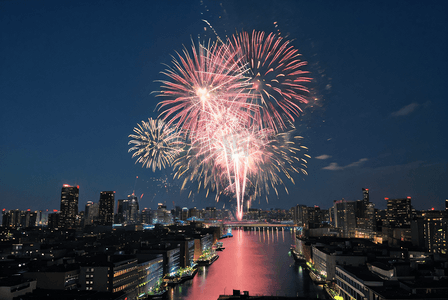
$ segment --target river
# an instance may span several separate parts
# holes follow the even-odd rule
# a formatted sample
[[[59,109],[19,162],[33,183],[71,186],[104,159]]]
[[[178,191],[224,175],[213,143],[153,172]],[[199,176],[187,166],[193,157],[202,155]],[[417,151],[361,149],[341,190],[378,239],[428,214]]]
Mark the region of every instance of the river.
[[[310,278],[304,267],[296,265],[292,257],[288,255],[290,247],[294,242],[295,236],[293,230],[281,229],[255,231],[233,230],[233,237],[221,240],[224,244],[225,250],[216,252],[220,255],[218,260],[208,267],[199,267],[198,272],[194,278],[169,290],[168,299],[173,300],[181,299],[186,300],[217,300],[220,294],[232,294],[233,290],[249,291],[249,295],[262,295],[295,296],[326,299],[323,288],[315,285]]]

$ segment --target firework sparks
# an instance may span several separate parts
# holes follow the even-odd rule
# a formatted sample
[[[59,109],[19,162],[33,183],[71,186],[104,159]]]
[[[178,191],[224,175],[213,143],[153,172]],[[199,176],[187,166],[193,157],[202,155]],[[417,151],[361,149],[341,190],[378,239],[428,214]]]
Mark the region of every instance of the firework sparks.
[[[133,139],[127,144],[133,145],[129,150],[129,152],[135,151],[131,157],[138,157],[136,162],[141,163],[148,168],[152,168],[153,172],[157,168],[161,169],[171,165],[173,161],[181,151],[184,144],[179,134],[176,129],[169,126],[162,120],[156,120],[149,118],[147,123],[144,121],[132,130],[136,133],[128,136]]]
[[[137,150],[133,155],[140,162],[154,170],[172,164],[177,178],[184,178],[182,189],[191,181],[198,181],[198,190],[215,191],[217,201],[221,193],[234,195],[237,203],[237,219],[242,219],[244,201],[264,193],[268,194],[271,187],[278,195],[277,185],[284,185],[281,176],[285,176],[294,184],[293,173],[306,173],[306,160],[297,156],[307,148],[299,144],[299,137],[292,137],[293,123],[302,111],[300,105],[307,102],[308,89],[303,85],[311,80],[301,68],[307,64],[300,60],[298,51],[286,40],[277,35],[253,31],[251,35],[245,32],[235,35],[224,43],[220,40],[214,43],[193,45],[191,51],[185,49],[173,59],[173,66],[162,73],[169,78],[161,81],[161,89],[157,95],[164,99],[159,103],[160,119],[141,123],[131,136],[133,146],[129,151]]]
[[[232,36],[229,40],[229,47],[231,51],[240,53],[241,60],[248,68],[248,75],[252,84],[251,89],[255,96],[252,99],[262,107],[259,112],[258,119],[271,128],[282,130],[286,128],[285,119],[294,122],[294,117],[298,117],[302,110],[299,104],[308,103],[307,97],[310,91],[302,84],[312,81],[310,77],[303,76],[309,72],[301,69],[306,65],[307,61],[301,61],[299,52],[291,45],[290,41],[286,40],[280,36],[273,33],[267,35],[263,32],[258,32],[254,30],[251,34],[244,32]]]

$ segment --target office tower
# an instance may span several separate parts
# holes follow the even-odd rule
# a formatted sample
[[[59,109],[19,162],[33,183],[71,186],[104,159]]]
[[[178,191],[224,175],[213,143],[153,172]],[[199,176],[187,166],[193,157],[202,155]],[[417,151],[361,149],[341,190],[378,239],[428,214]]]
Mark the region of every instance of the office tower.
[[[127,225],[128,224],[135,224],[140,223],[140,214],[138,198],[133,194],[128,195],[128,199],[119,199],[117,202],[117,213],[115,217],[115,223]]]
[[[128,196],[128,202],[129,210],[129,214],[127,222],[130,224],[135,224],[139,222],[139,205],[137,196],[136,196],[133,194],[129,195]]]
[[[126,199],[119,199],[117,202],[117,211],[115,217],[115,223],[118,224],[124,224],[126,220],[127,222],[128,206],[128,200]]]
[[[446,199],[445,202],[445,210],[448,211],[448,199]]]
[[[58,211],[57,210],[48,215],[48,228],[53,229],[59,228],[63,226],[65,226],[63,222],[66,221],[62,218],[62,214]]]
[[[89,201],[86,203],[85,210],[85,215],[84,222],[84,226],[93,225],[98,223],[99,215],[99,203],[94,203],[93,201]]]
[[[100,193],[99,208],[99,225],[104,225],[111,226],[113,223],[114,215],[115,191],[103,191]]]
[[[363,196],[363,201],[366,202],[370,202],[369,199],[369,189],[366,188],[362,188]]]
[[[181,220],[186,221],[188,218],[188,209],[187,207],[183,207],[182,210],[181,216]]]
[[[296,205],[294,209],[294,214],[293,219],[294,217],[294,223],[299,227],[308,228],[309,219],[308,216],[308,207],[304,205]]]
[[[3,209],[2,216],[2,226],[5,227],[13,227],[13,212],[12,210],[8,211],[5,209]]]
[[[356,220],[357,234],[356,232],[357,237],[366,238],[372,238],[375,224],[375,213],[374,204],[369,202],[369,190],[365,188],[362,189],[363,195],[363,200],[356,200]]]
[[[335,227],[340,229],[342,233],[342,237],[354,237],[355,233],[356,223],[355,209],[356,205],[356,201],[347,201],[343,199],[342,200],[334,201],[334,210],[333,208],[335,223]]]
[[[411,197],[399,199],[394,199],[384,198],[387,202],[386,218],[387,226],[391,228],[398,228],[409,227],[412,218],[412,214]]]
[[[199,218],[199,212],[197,208],[195,207],[191,208],[189,210],[189,218],[190,218],[194,217]],[[159,202],[159,208],[161,204]],[[165,207],[166,209],[166,206]]]
[[[432,253],[436,253],[447,254],[448,248],[446,241],[447,234],[448,228],[448,218],[443,211],[428,211],[423,213],[424,227],[424,231],[425,247],[428,251]]]
[[[145,208],[143,208],[141,214],[141,223],[146,224],[152,224],[151,213],[151,209]]]
[[[394,199],[384,198],[387,202],[386,217],[385,222],[383,222],[382,232],[383,234],[383,240],[386,239],[390,246],[399,246],[403,242],[412,242],[411,222],[413,215],[413,210],[411,204],[411,197],[406,198],[398,199]]]
[[[182,212],[182,208],[179,206],[174,206],[172,212],[172,216],[176,219],[177,219],[181,220],[182,216],[181,217]]]
[[[21,211],[20,218],[20,227],[25,228],[31,227],[35,227],[36,225],[37,212],[31,212],[29,208],[27,211]]]
[[[67,184],[64,184],[61,191],[61,203],[60,207],[61,221],[63,223],[59,224],[63,227],[74,227],[78,210],[79,186],[71,186]]]
[[[153,219],[153,224],[157,223],[162,224],[168,224],[172,223],[172,217],[171,212],[166,209],[166,205],[164,205],[161,203],[158,204],[158,208],[155,212],[154,210]]]

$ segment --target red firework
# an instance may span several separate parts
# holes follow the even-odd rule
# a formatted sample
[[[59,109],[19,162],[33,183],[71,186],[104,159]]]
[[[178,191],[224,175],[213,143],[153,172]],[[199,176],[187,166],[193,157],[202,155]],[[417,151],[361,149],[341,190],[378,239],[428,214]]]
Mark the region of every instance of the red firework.
[[[215,43],[206,47],[200,44],[197,50],[193,43],[192,50],[192,55],[184,48],[183,55],[178,54],[179,60],[173,59],[174,66],[162,73],[166,75],[172,80],[163,80],[159,95],[167,99],[159,102],[159,109],[162,110],[161,117],[165,120],[169,119],[168,124],[174,123],[184,134],[192,134],[202,131],[198,122],[215,118],[215,112],[225,107],[234,110],[243,110],[247,112],[254,110],[252,105],[247,99],[251,95],[246,92],[249,80],[244,76],[245,70],[237,56],[237,53],[231,52],[229,48]]]
[[[307,103],[308,90],[303,84],[312,80],[303,75],[309,73],[301,69],[307,63],[300,60],[298,51],[288,41],[272,33],[266,36],[263,32],[252,31],[252,36],[245,32],[235,35],[224,44],[213,43],[207,46],[200,44],[198,48],[193,45],[190,52],[186,49],[173,60],[173,65],[164,72],[169,80],[163,80],[159,95],[165,99],[159,103],[160,117],[182,134],[189,145],[188,150],[178,158],[174,164],[177,177],[185,176],[183,188],[187,181],[197,180],[201,189],[216,190],[218,198],[221,191],[229,191],[235,195],[237,202],[237,217],[241,220],[243,212],[243,203],[249,187],[255,196],[263,191],[269,193],[269,184],[277,192],[275,185],[283,183],[279,176],[281,172],[293,182],[290,173],[300,171],[293,166],[294,160],[301,162],[295,155],[298,150],[289,139],[290,133],[284,133],[301,111],[300,105]]]
[[[308,103],[309,90],[303,84],[311,81],[311,78],[303,75],[310,73],[302,69],[308,62],[300,60],[300,55],[297,49],[292,46],[290,41],[285,39],[278,35],[271,33],[267,35],[263,32],[259,32],[254,30],[251,35],[246,32],[233,35],[228,41],[229,47],[233,53],[239,53],[238,57],[243,64],[247,66],[250,71],[245,75],[251,78],[251,89],[255,97],[251,99],[259,105],[260,109],[256,119],[277,131],[282,130],[286,128],[285,119],[294,122],[294,117],[298,117],[302,110],[300,105]]]

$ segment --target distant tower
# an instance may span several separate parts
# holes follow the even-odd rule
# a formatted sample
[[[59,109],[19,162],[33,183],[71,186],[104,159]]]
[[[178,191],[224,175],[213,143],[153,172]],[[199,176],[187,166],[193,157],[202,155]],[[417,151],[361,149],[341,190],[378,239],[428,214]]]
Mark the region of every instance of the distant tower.
[[[128,221],[130,224],[134,224],[138,223],[140,218],[139,215],[140,214],[139,207],[138,197],[133,194],[130,195],[128,195],[129,214]]]
[[[342,237],[354,237],[356,225],[356,214],[355,216],[356,202],[354,201],[347,201],[343,199],[342,200],[334,201],[334,207],[335,227],[342,229]]]
[[[445,210],[448,211],[448,199],[446,199],[445,202]]]
[[[99,224],[102,225],[106,225],[111,226],[113,223],[114,215],[115,191],[103,191],[100,193],[99,210]]]
[[[370,202],[369,199],[369,189],[365,188],[362,188],[363,196],[363,202],[367,203]]]
[[[99,212],[99,203],[95,203],[91,201],[88,201],[85,206],[85,211],[84,226],[91,225],[93,225],[98,222]]]
[[[115,223],[118,224],[122,224],[126,222],[128,220],[126,220],[128,209],[128,200],[126,199],[119,199],[117,202],[117,209],[115,217]]]
[[[61,195],[61,204],[60,208],[61,216],[61,222],[63,227],[72,227],[75,225],[76,217],[78,213],[78,204],[79,190],[79,186],[72,186],[64,184],[62,188]]]

